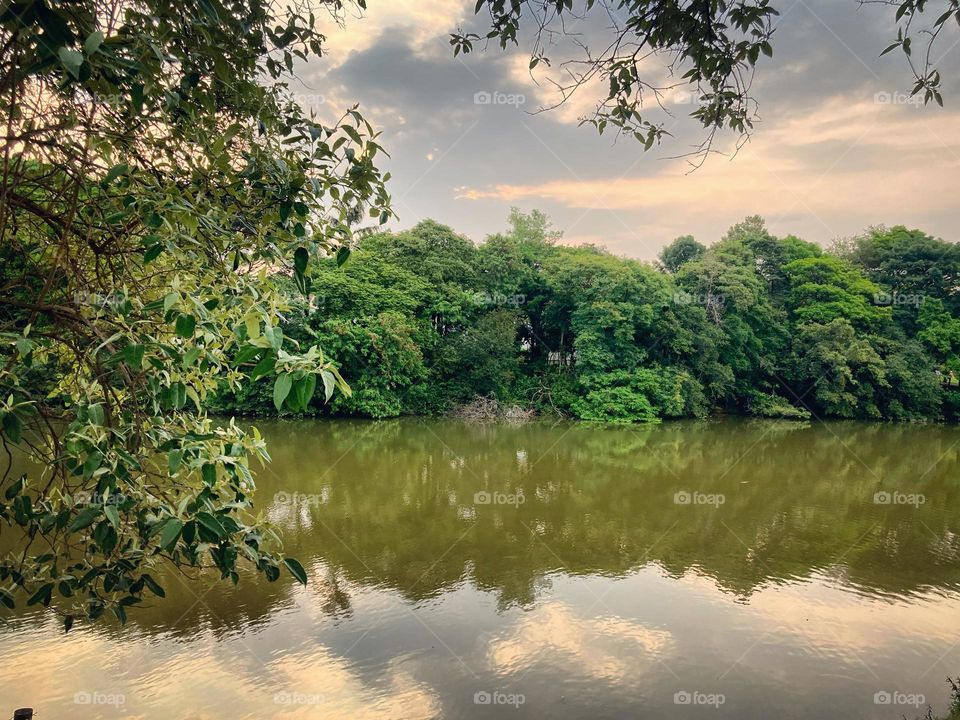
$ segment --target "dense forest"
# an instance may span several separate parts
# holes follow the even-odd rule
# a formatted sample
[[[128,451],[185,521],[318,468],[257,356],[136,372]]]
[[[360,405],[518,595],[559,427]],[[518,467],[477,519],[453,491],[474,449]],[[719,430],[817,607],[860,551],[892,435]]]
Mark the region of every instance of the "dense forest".
[[[509,232],[493,235],[479,245],[434,220],[425,220],[406,232],[367,234],[342,266],[333,257],[312,270],[311,292],[305,301],[291,278],[288,282],[294,308],[281,323],[285,339],[322,347],[353,391],[324,402],[324,392],[299,405],[297,391],[277,397],[273,377],[253,381],[237,392],[222,392],[213,405],[221,412],[257,414],[298,413],[384,418],[404,414],[439,414],[486,397],[497,404],[603,422],[645,422],[723,412],[766,417],[804,418],[815,417],[954,420],[960,415],[960,285],[960,246],[902,227],[872,228],[861,236],[836,242],[828,249],[792,236],[773,237],[760,217],[747,217],[709,247],[688,236],[675,239],[653,264],[622,258],[593,245],[566,246],[542,213],[511,211]]]

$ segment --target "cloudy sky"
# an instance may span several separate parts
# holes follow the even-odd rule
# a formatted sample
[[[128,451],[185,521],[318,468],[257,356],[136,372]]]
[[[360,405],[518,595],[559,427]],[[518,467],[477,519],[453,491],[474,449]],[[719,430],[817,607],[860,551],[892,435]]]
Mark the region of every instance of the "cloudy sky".
[[[382,134],[382,143],[392,156],[383,166],[393,174],[390,188],[402,228],[428,217],[444,222],[477,241],[504,228],[510,206],[544,210],[569,243],[595,242],[619,254],[650,260],[676,236],[688,233],[709,244],[745,215],[761,214],[776,235],[791,233],[824,244],[876,224],[905,224],[951,240],[960,239],[958,196],[960,170],[960,72],[960,32],[952,22],[932,56],[944,74],[944,108],[902,102],[913,82],[900,52],[877,57],[896,34],[892,10],[851,0],[773,0],[781,14],[774,37],[774,58],[761,60],[752,91],[760,104],[760,119],[749,143],[732,159],[715,154],[695,173],[681,157],[703,134],[689,118],[689,96],[681,91],[665,98],[674,138],[646,153],[633,141],[598,135],[577,122],[601,98],[599,89],[586,86],[567,104],[546,113],[536,111],[557,101],[548,70],[528,72],[529,49],[501,52],[497,45],[455,60],[448,33],[481,27],[472,12],[473,0],[370,0],[364,17],[349,16],[343,29],[330,26],[326,56],[303,69],[297,92],[323,116],[356,102]],[[608,21],[598,16],[575,29],[586,42],[598,42]],[[476,104],[475,94],[484,92],[518,96],[515,104]],[[717,147],[728,150],[738,138],[726,134]],[[563,58],[570,48],[560,45],[550,54]],[[661,72],[654,62],[651,77]]]

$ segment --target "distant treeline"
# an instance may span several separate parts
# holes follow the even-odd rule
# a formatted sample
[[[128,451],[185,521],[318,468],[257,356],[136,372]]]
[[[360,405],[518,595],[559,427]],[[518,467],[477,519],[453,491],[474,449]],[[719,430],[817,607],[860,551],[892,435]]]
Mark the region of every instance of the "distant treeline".
[[[543,213],[511,212],[509,232],[490,236],[480,245],[430,219],[405,232],[367,235],[341,268],[333,259],[313,272],[311,296],[298,299],[284,322],[284,334],[306,345],[319,344],[354,390],[324,406],[322,392],[313,398],[308,413],[369,417],[441,413],[480,397],[592,421],[640,422],[724,412],[769,417],[817,417],[954,420],[960,415],[960,246],[903,227],[873,228],[860,237],[837,242],[828,250],[793,236],[774,237],[758,216],[745,219],[709,248],[687,235],[666,246],[655,264],[615,256],[596,246],[562,246]],[[275,414],[272,383],[265,381],[219,397],[216,409],[232,413]]]

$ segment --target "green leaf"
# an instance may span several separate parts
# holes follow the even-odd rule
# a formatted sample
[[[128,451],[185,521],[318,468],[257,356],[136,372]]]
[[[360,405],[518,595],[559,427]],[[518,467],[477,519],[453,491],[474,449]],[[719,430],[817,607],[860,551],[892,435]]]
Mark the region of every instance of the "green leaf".
[[[74,519],[68,528],[68,533],[76,532],[90,526],[101,514],[101,506],[91,506],[82,510]]]
[[[298,273],[304,273],[307,267],[309,256],[307,250],[302,247],[298,247],[294,254],[294,266]]]
[[[176,321],[175,329],[178,336],[185,338],[192,338],[196,327],[196,318],[192,315],[180,314]]]
[[[199,346],[195,346],[186,352],[183,358],[182,365],[185,369],[191,367],[197,360],[202,350]]]
[[[102,32],[98,30],[91,33],[87,38],[84,44],[84,51],[87,55],[91,55],[97,51],[103,43],[104,39],[104,36]]]
[[[169,550],[179,537],[184,526],[183,522],[176,518],[169,518],[165,524],[161,535],[160,546],[162,549]]]
[[[165,591],[150,575],[144,574],[141,578],[146,586],[150,589],[153,594],[161,598],[165,597]]]
[[[171,450],[168,454],[168,469],[170,476],[174,476],[179,469],[182,459],[182,450],[177,449],[175,450]]]
[[[149,263],[158,257],[164,249],[163,243],[158,243],[148,248],[144,253],[143,257],[144,263]]]
[[[28,607],[41,602],[45,606],[49,606],[52,598],[52,593],[54,586],[54,582],[48,582],[43,585],[28,599],[27,603]]]
[[[83,54],[79,51],[64,46],[59,49],[58,56],[65,69],[76,79],[80,79],[80,69],[84,59]]]
[[[87,416],[91,423],[98,426],[103,426],[105,422],[105,416],[104,411],[101,405],[95,404],[87,407]]]
[[[325,395],[325,402],[329,402],[334,392],[335,386],[335,378],[332,373],[324,369],[321,373],[322,380],[324,385]]]
[[[204,482],[207,486],[212,486],[216,483],[217,473],[216,465],[209,463],[205,463],[201,469],[201,475]]]
[[[248,362],[259,356],[263,349],[252,345],[248,345],[240,349],[235,359],[235,364],[243,364]]]
[[[307,574],[301,563],[295,559],[291,558],[286,558],[282,561],[291,574],[303,585],[307,585]]]
[[[268,356],[258,362],[251,372],[250,379],[252,382],[262,376],[269,374],[274,370],[276,363],[276,359]]]
[[[269,337],[271,347],[275,350],[279,350],[281,348],[283,341],[283,332],[281,327],[278,325],[268,330],[264,333]]]
[[[7,500],[11,500],[21,492],[25,483],[26,475],[21,475],[19,479],[6,489],[4,495]]]
[[[345,264],[350,257],[351,251],[349,247],[345,246],[341,246],[337,251],[336,256],[336,262],[337,266],[341,266]]]
[[[273,394],[274,404],[278,412],[280,411],[292,387],[292,380],[289,373],[281,373],[277,378],[274,385]]]
[[[15,412],[8,412],[3,415],[2,422],[3,433],[15,444],[20,442],[22,438],[23,427],[22,422]]]
[[[316,374],[310,373],[298,383],[299,403],[301,411],[306,411],[315,392],[316,384]]]
[[[197,514],[196,518],[197,522],[219,538],[226,537],[227,533],[224,527],[215,516],[205,512],[202,512]]]
[[[126,174],[129,170],[129,166],[125,163],[121,163],[111,167],[101,183],[105,186],[111,183],[121,175]]]
[[[141,344],[131,344],[126,347],[123,352],[123,358],[125,362],[131,369],[138,370],[142,368],[145,347]]]
[[[119,529],[120,525],[119,513],[116,507],[112,504],[104,505],[104,513],[107,518],[114,527],[115,529]]]

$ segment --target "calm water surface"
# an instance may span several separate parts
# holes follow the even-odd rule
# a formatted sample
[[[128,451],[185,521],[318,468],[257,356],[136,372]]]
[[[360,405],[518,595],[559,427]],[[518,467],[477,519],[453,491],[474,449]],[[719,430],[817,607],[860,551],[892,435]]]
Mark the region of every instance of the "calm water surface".
[[[809,424],[724,420],[614,429],[583,424],[473,425],[450,421],[407,419],[383,422],[261,422],[275,463],[259,475],[257,500],[312,576],[308,588],[245,577],[237,589],[227,583],[190,584],[166,575],[167,601],[133,613],[125,628],[109,623],[62,633],[59,622],[38,611],[5,613],[0,628],[0,716],[24,704],[37,708],[38,718],[644,718],[914,718],[921,695],[940,712],[947,706],[946,675],[960,675],[960,428],[849,423]]]

